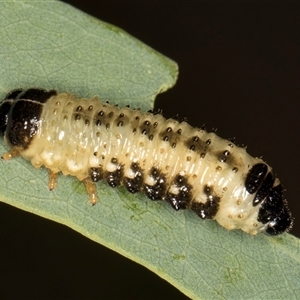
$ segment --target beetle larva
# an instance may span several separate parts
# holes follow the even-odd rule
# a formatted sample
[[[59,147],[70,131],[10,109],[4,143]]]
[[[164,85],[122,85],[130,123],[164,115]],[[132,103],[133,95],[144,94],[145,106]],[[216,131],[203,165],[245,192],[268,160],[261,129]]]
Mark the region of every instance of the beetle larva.
[[[20,155],[38,168],[44,165],[49,171],[49,190],[55,187],[57,174],[61,172],[65,175],[73,175],[85,184],[91,202],[95,204],[97,200],[95,182],[103,179],[112,187],[123,185],[130,193],[143,192],[152,200],[162,199],[170,202],[175,210],[190,208],[203,219],[214,219],[227,229],[240,229],[253,235],[262,231],[275,236],[291,228],[293,220],[286,201],[283,197],[283,188],[270,166],[260,159],[251,157],[244,148],[239,147],[229,140],[222,139],[215,134],[207,132],[203,129],[193,128],[189,124],[172,119],[167,120],[159,114],[155,115],[150,112],[144,113],[138,110],[132,110],[128,107],[121,108],[100,102],[97,98],[89,99],[78,99],[73,95],[65,93],[59,94],[54,90],[33,89],[24,90],[20,89],[11,91],[2,102],[0,108],[0,125],[6,144],[12,149],[1,157],[6,160]]]

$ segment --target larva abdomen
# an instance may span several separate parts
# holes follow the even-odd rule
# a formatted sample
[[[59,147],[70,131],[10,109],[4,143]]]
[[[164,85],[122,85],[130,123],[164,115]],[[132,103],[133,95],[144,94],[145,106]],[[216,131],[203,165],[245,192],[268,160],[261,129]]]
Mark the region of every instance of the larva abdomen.
[[[97,99],[78,99],[73,95],[39,89],[19,90],[9,92],[0,107],[0,123],[5,141],[11,148],[10,152],[3,155],[4,160],[19,155],[28,160],[36,167],[45,166],[50,171],[49,184],[50,189],[55,187],[57,173],[61,172],[65,175],[72,175],[84,182],[92,203],[96,203],[96,194],[95,181],[104,180],[112,187],[123,185],[130,193],[143,192],[152,200],[167,200],[175,210],[191,208],[203,219],[214,219],[229,230],[239,228],[253,235],[262,231],[275,235],[290,229],[292,225],[292,218],[282,191],[282,186],[269,165],[260,159],[251,157],[244,149],[235,145],[230,141],[222,139],[215,134],[172,119],[167,120],[159,114],[145,113],[138,110],[132,110],[127,107],[121,108],[101,102]]]

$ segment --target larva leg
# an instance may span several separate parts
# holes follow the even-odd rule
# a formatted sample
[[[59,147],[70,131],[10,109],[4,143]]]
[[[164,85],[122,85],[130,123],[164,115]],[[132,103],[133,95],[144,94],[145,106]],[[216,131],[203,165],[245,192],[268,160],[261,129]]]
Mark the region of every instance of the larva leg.
[[[83,180],[83,184],[84,183],[89,196],[90,202],[94,205],[95,205],[97,201],[96,190],[96,186],[94,182],[93,182],[88,178],[87,178]]]
[[[50,170],[49,171],[49,180],[48,187],[50,191],[53,190],[56,186],[57,181],[57,177],[58,173],[55,173]]]
[[[3,154],[1,157],[3,160],[9,160],[16,157],[20,155],[19,151],[15,148],[13,149],[12,149],[9,151]]]

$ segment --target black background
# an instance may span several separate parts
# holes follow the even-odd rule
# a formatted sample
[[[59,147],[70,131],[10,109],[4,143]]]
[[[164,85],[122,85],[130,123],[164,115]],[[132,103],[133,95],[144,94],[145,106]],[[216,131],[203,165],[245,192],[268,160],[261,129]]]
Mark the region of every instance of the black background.
[[[300,64],[300,11],[298,3],[232,3],[137,1],[70,1],[69,3],[102,20],[120,27],[158,51],[179,63],[179,79],[175,87],[157,98],[154,108],[162,108],[166,117],[172,117],[178,113],[196,127],[206,123],[207,129],[218,128],[218,134],[225,138],[236,136],[238,144],[248,145],[248,152],[254,156],[263,156],[274,168],[287,190],[286,195],[296,221],[292,234],[300,237],[300,211],[297,198],[300,194],[299,174],[300,168],[299,158]],[[185,299],[185,296],[150,271],[95,243],[66,227],[0,203],[0,298],[5,299],[172,299]]]

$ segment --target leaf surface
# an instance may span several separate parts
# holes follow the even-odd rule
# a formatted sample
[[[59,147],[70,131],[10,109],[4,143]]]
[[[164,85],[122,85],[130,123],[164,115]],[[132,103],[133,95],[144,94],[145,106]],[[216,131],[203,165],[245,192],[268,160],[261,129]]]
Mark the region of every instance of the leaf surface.
[[[112,189],[104,183],[98,183],[98,196],[100,200],[97,205],[91,206],[83,184],[74,178],[59,176],[57,188],[50,193],[47,186],[48,176],[46,169],[37,170],[21,158],[1,163],[0,186],[1,201],[63,224],[145,266],[170,282],[191,298],[214,299],[296,299],[300,292],[299,284],[300,280],[299,274],[300,268],[299,240],[288,234],[277,237],[270,237],[263,235],[251,236],[239,231],[228,232],[213,221],[202,221],[191,211],[175,212],[166,202],[151,202],[142,194],[129,194],[124,188]],[[95,19],[63,3],[54,1],[32,2],[8,1],[0,3],[1,42],[0,47],[0,95],[1,99],[9,90],[19,87],[26,88],[31,87],[54,88],[61,92],[68,91],[83,97],[99,96],[102,100],[140,108],[144,110],[148,109],[157,94],[168,89],[175,83],[178,71],[175,63],[137,40],[118,28]],[[7,148],[2,141],[0,148],[0,153],[6,152]]]

